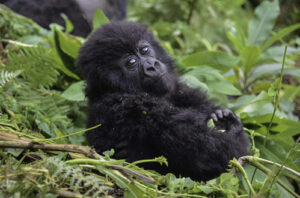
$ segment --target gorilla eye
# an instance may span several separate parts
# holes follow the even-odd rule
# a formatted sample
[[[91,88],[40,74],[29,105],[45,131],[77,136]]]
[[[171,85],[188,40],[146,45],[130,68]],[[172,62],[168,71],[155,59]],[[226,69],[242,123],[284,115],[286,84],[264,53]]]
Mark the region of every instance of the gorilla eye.
[[[143,47],[140,51],[141,54],[144,55],[148,52],[149,48],[147,47]]]
[[[131,59],[127,62],[127,66],[129,66],[129,67],[135,64],[136,62],[136,60],[132,58],[133,59]]]

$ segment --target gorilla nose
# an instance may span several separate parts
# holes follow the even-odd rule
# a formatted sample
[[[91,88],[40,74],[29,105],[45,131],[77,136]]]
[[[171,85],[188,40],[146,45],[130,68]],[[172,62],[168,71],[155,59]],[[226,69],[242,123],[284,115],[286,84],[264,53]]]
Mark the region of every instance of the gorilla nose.
[[[159,75],[159,71],[157,67],[160,64],[156,61],[146,61],[144,65],[144,74],[147,76],[151,77]]]
[[[145,75],[150,77],[158,75],[159,72],[158,72],[157,68],[154,67],[155,63],[151,64],[147,64],[147,62],[144,66],[144,73]]]

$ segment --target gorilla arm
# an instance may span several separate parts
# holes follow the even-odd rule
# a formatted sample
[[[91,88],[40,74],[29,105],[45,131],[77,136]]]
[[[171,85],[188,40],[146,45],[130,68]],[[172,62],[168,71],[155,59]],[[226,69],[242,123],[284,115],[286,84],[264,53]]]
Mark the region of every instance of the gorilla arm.
[[[171,96],[171,100],[174,104],[176,106],[180,107],[197,109],[203,112],[204,113],[205,112],[208,116],[215,111],[220,108],[212,103],[212,102],[208,100],[207,95],[200,90],[196,88],[192,88],[187,86],[187,85],[181,83],[177,83],[176,88],[176,89]]]
[[[101,101],[90,105],[90,111],[88,127],[98,124],[102,122],[102,126],[87,133],[88,140],[90,145],[94,145],[99,153],[111,148],[116,148],[116,158],[125,157],[128,161],[132,161],[157,157],[162,155],[167,158],[169,165],[167,170],[177,175],[188,176],[194,179],[201,180],[206,180],[214,178],[226,170],[228,161],[235,157],[237,158],[247,154],[248,141],[243,132],[241,122],[230,114],[226,117],[219,119],[219,122],[227,122],[227,120],[231,120],[230,128],[224,134],[213,129],[208,129],[204,120],[206,115],[196,110],[180,108],[173,106],[169,101],[162,97],[154,97],[147,94],[128,95],[114,94],[108,94]],[[159,172],[165,172],[166,168],[154,168]],[[118,154],[118,147],[122,147],[123,156]]]

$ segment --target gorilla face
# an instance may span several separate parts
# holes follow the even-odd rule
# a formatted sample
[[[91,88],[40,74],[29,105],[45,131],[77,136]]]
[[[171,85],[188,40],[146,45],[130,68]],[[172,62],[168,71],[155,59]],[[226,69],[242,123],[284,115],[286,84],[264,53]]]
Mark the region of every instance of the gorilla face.
[[[126,80],[127,83],[131,85],[127,91],[144,91],[157,94],[162,94],[169,90],[173,90],[173,81],[169,73],[168,74],[167,66],[162,62],[156,58],[156,54],[154,49],[150,43],[145,40],[142,40],[137,43],[136,49],[135,47],[134,53],[130,53],[126,54],[120,59],[119,66],[122,70],[123,76]]]
[[[84,44],[80,51],[77,64],[81,69],[87,80],[87,95],[90,95],[89,90],[94,93],[96,89],[100,93],[107,92],[112,92],[119,91],[127,93],[131,93],[146,92],[150,94],[162,95],[173,90],[175,86],[175,76],[173,72],[173,63],[167,54],[154,38],[151,33],[146,30],[143,26],[133,23],[127,22],[112,22],[112,23],[104,25],[92,34],[88,41]],[[89,83],[90,79],[94,83]]]

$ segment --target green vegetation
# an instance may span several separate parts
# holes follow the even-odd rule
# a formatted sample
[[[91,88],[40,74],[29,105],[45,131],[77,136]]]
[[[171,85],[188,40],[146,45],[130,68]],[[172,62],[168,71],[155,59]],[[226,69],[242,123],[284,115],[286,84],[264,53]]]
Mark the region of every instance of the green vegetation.
[[[233,109],[241,118],[252,144],[251,151],[253,155],[230,161],[231,171],[205,183],[193,181],[188,178],[176,178],[173,174],[161,175],[153,171],[140,169],[137,164],[148,162],[167,163],[163,157],[139,161],[130,164],[122,160],[113,159],[113,150],[98,155],[90,148],[86,146],[84,135],[86,102],[83,92],[84,83],[76,73],[75,62],[80,47],[85,39],[73,36],[69,34],[73,27],[67,17],[63,16],[66,22],[66,29],[53,23],[50,30],[45,30],[30,20],[14,13],[0,4],[0,168],[0,197],[131,197],[276,197],[299,197],[300,179],[300,148],[299,144],[300,122],[300,39],[299,35],[300,23],[296,23],[298,10],[290,11],[289,21],[277,20],[280,13],[278,1],[263,1],[254,11],[247,1],[241,0],[208,1],[182,0],[147,0],[130,2],[129,20],[140,22],[147,25],[177,62],[181,79],[190,86],[201,88],[222,105]],[[108,22],[102,12],[97,11],[94,21],[94,29]]]

